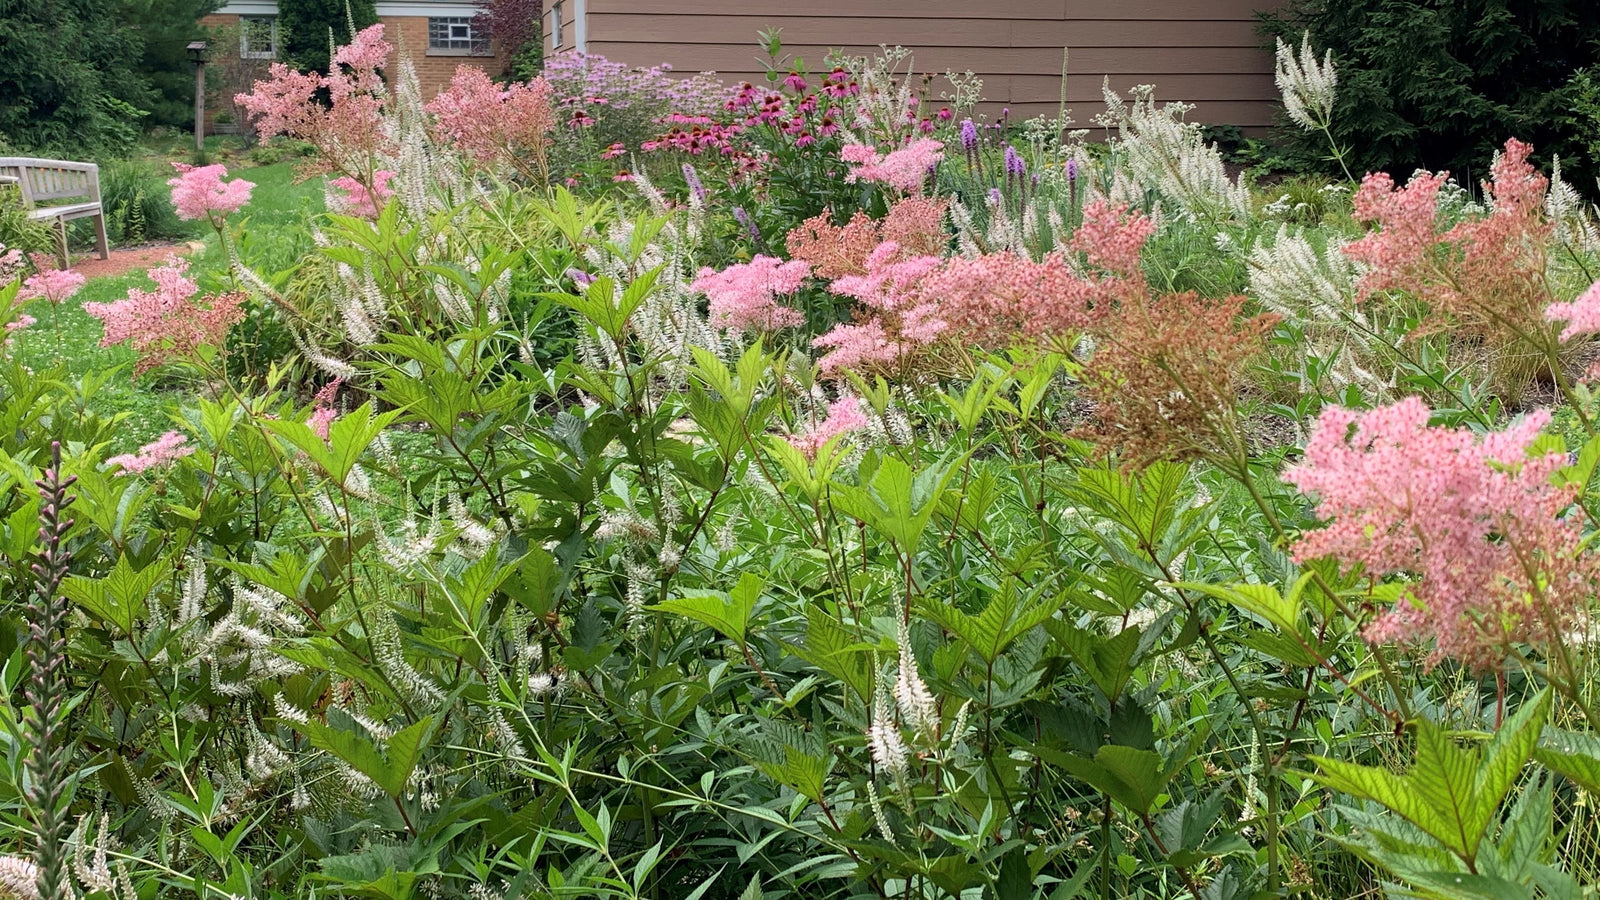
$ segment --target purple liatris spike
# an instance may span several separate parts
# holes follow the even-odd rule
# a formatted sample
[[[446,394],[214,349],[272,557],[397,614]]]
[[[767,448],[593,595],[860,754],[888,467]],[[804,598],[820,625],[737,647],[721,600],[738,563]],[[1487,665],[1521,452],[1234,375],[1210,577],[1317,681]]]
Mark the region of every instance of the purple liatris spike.
[[[963,120],[960,126],[960,139],[963,149],[970,152],[976,148],[978,141],[978,132],[977,125],[969,118]]]
[[[1070,181],[1075,181],[1078,174],[1078,163],[1076,159],[1068,159],[1065,165],[1066,178]]]
[[[990,204],[994,206],[999,206],[1002,202],[1002,194],[999,188],[991,188],[988,195]]]
[[[1027,168],[1026,163],[1013,147],[1008,145],[1005,150],[1005,171],[1008,176],[1021,176],[1026,174]]]
[[[707,192],[695,169],[691,164],[685,163],[682,167],[682,172],[687,185],[698,202],[703,203],[707,200]]]

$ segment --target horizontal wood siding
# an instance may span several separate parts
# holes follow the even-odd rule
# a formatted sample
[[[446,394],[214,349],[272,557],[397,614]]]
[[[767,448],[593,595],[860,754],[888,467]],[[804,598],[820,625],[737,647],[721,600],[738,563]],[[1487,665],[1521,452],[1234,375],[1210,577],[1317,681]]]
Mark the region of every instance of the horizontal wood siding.
[[[1136,84],[1155,84],[1158,99],[1194,102],[1196,120],[1258,128],[1272,124],[1276,103],[1271,54],[1262,49],[1254,13],[1278,0],[919,0],[810,0],[802,4],[755,0],[587,0],[589,52],[635,66],[670,62],[679,72],[714,70],[730,82],[759,81],[764,73],[756,31],[781,26],[786,52],[816,72],[834,48],[855,55],[873,53],[881,43],[913,49],[917,73],[974,72],[984,80],[984,96],[994,106],[1010,106],[1014,118],[1055,112],[1061,95],[1061,48],[1071,47],[1067,101],[1080,125],[1101,111],[1101,83],[1106,78],[1121,92]],[[943,78],[932,82],[931,95],[937,101]],[[783,13],[798,6],[804,15]]]

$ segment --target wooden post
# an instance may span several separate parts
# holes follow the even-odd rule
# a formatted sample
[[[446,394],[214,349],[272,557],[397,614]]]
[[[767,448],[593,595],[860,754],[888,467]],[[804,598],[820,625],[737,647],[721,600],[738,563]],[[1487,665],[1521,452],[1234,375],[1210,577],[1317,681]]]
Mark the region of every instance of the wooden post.
[[[203,151],[204,147],[205,122],[204,115],[205,81],[205,62],[197,62],[195,66],[195,98],[194,111],[195,123],[194,127],[196,151]]]
[[[187,51],[195,67],[194,132],[196,153],[203,153],[205,128],[204,109],[205,87],[205,67],[208,45],[203,40],[187,44]]]

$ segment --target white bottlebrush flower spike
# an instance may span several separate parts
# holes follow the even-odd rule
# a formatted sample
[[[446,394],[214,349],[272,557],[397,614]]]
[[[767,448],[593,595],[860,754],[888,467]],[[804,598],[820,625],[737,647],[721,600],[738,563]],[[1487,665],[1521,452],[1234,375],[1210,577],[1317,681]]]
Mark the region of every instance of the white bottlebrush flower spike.
[[[1331,121],[1336,98],[1337,76],[1330,48],[1319,63],[1311,45],[1309,31],[1304,37],[1298,54],[1281,39],[1277,39],[1275,79],[1282,96],[1286,113],[1293,122],[1310,132],[1327,128]]]

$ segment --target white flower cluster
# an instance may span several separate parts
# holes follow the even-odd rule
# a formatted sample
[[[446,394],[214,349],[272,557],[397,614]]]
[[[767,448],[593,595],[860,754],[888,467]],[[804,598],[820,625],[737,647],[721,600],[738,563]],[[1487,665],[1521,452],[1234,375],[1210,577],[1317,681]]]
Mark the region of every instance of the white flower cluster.
[[[1310,42],[1310,34],[1306,32],[1297,57],[1294,50],[1279,37],[1276,44],[1275,80],[1283,99],[1286,114],[1296,124],[1309,131],[1324,130],[1330,126],[1336,97],[1337,75],[1330,48],[1319,62]]]
[[[1194,107],[1183,103],[1156,104],[1153,85],[1134,86],[1129,103],[1111,89],[1108,78],[1102,86],[1107,112],[1096,119],[1101,126],[1117,133],[1110,143],[1115,156],[1132,181],[1169,199],[1182,213],[1194,219],[1214,221],[1246,218],[1250,208],[1249,189],[1238,181],[1229,179],[1219,150],[1204,139],[1200,125],[1183,118]]]

